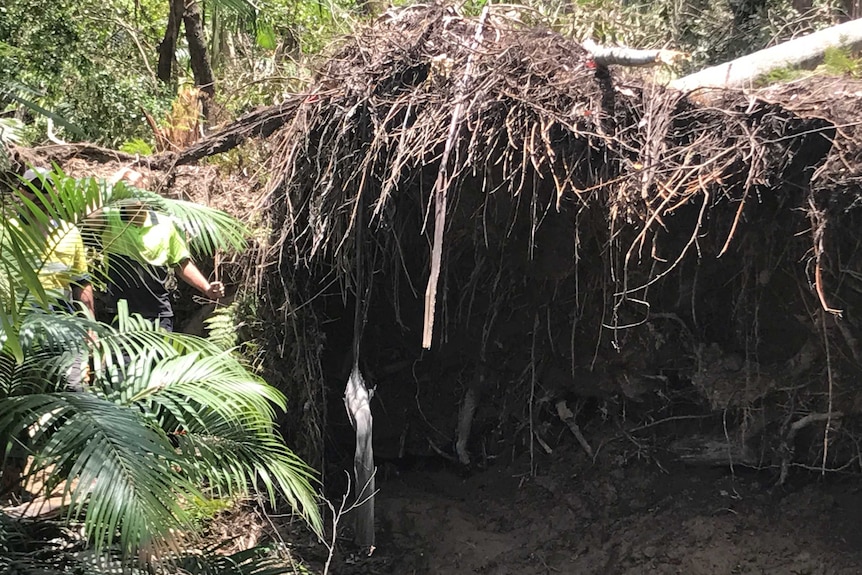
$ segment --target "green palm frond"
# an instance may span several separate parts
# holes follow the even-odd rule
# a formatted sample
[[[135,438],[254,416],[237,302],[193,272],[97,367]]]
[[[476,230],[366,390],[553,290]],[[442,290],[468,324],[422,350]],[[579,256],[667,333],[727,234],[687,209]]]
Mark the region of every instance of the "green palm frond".
[[[239,221],[222,211],[191,202],[166,198],[154,193],[119,182],[112,186],[102,181],[91,178],[79,180],[68,178],[62,182],[69,187],[67,194],[75,194],[75,188],[83,188],[87,197],[86,204],[94,209],[117,208],[138,201],[142,201],[156,210],[173,218],[188,235],[190,247],[198,253],[212,256],[217,250],[243,250],[246,246],[247,228]],[[87,227],[100,222],[90,214],[84,213],[82,224]]]
[[[89,537],[98,548],[117,543],[127,553],[152,539],[157,541],[169,529],[183,524],[188,514],[176,501],[195,501],[196,485],[203,480],[221,494],[265,493],[273,503],[282,496],[320,533],[321,521],[316,505],[313,472],[286,447],[274,428],[275,409],[285,409],[283,394],[246,370],[237,359],[202,338],[157,330],[151,322],[121,312],[118,329],[72,315],[32,314],[25,323],[25,361],[6,373],[28,392],[0,396],[0,436],[13,437],[29,428],[35,455],[41,467],[53,465],[68,479],[70,518],[82,517]],[[68,393],[54,383],[76,357],[64,345],[80,350],[84,334],[96,326],[99,339],[92,345],[94,369],[89,393]]]
[[[246,246],[247,228],[239,221],[222,211],[191,202],[166,198],[152,192],[139,189],[121,182],[111,185],[101,179],[91,178],[78,179],[67,176],[56,164],[51,171],[52,184],[44,194],[31,184],[30,191],[36,195],[42,205],[40,211],[35,204],[17,194],[18,200],[37,214],[38,223],[46,223],[53,219],[68,222],[79,226],[84,237],[97,238],[104,223],[104,209],[117,209],[135,202],[142,202],[174,219],[180,228],[188,234],[190,247],[198,254],[211,255],[220,250],[243,250]]]
[[[180,500],[198,495],[197,489],[176,468],[182,461],[159,429],[153,428],[137,410],[112,403],[88,393],[59,392],[10,397],[0,400],[0,434],[14,437],[30,429],[36,460],[44,467],[51,465],[65,472],[67,481],[64,496],[68,498],[70,519],[82,517],[88,537],[98,550],[117,543],[124,553],[130,555],[146,543],[164,541],[171,530],[187,525],[187,513],[179,504]]]
[[[159,211],[171,216],[190,237],[189,246],[199,253],[211,255],[218,250],[242,250],[246,247],[245,239],[249,234],[248,228],[238,220],[222,211],[191,202],[166,198],[152,192],[140,189],[118,182],[112,186],[100,185],[104,190],[103,200],[105,207],[118,206],[134,201],[142,201]],[[93,186],[92,181],[82,180],[80,185]]]
[[[139,362],[125,383],[122,395],[129,404],[140,404],[142,410],[156,414],[163,429],[175,437],[181,451],[194,463],[187,471],[223,494],[233,494],[262,489],[275,505],[277,495],[283,496],[309,523],[315,531],[320,532],[321,526],[312,485],[314,478],[312,471],[288,449],[274,428],[274,407],[285,409],[283,394],[246,370],[239,361],[226,352],[210,355],[197,351],[153,363],[152,358]]]
[[[36,308],[47,309],[56,302],[56,296],[45,292],[39,277],[41,266],[40,255],[45,249],[45,238],[32,226],[18,225],[17,214],[10,205],[5,204],[0,207],[3,216],[0,222],[0,345],[12,354],[19,361],[23,360],[23,354],[18,338],[21,323],[26,315]]]
[[[40,105],[37,101],[42,99],[42,94],[22,84],[4,79],[0,84],[0,102],[10,100],[16,102],[28,109],[44,116],[58,125],[63,126],[71,133],[81,138],[86,138],[86,136],[81,128],[63,116]]]
[[[318,535],[322,533],[322,524],[316,510],[317,501],[310,486],[315,480],[311,469],[285,446],[278,436],[263,428],[255,429],[248,425],[233,425],[228,422],[221,421],[197,428],[194,424],[177,432],[177,441],[179,450],[190,455],[195,454],[195,472],[200,479],[205,481],[221,494],[241,492],[251,486],[265,493],[271,504],[276,505],[278,496],[283,496],[292,509],[298,512]]]
[[[322,522],[316,504],[314,472],[285,446],[274,425],[276,411],[286,409],[284,395],[247,370],[238,359],[211,340],[161,330],[153,323],[120,308],[116,327],[101,324],[81,314],[53,311],[58,297],[42,288],[39,275],[46,246],[42,231],[55,220],[69,222],[98,233],[100,213],[140,199],[175,218],[194,235],[200,252],[243,247],[245,230],[235,219],[209,208],[172,200],[120,184],[112,187],[94,179],[74,180],[55,167],[52,184],[43,193],[33,186],[36,203],[17,193],[16,210],[6,204],[0,230],[0,445],[1,452],[10,438],[25,437],[36,471],[52,471],[51,485],[64,485],[68,521],[82,521],[87,539],[98,553],[112,550],[127,558],[142,549],[165,549],[170,529],[189,528],[190,508],[204,498],[198,485],[226,495],[262,493],[272,502],[284,497],[319,534]],[[65,391],[69,371],[86,361],[92,366],[90,381],[85,392]],[[239,556],[236,561],[241,573],[267,574]],[[26,226],[15,223],[19,213],[27,216]]]

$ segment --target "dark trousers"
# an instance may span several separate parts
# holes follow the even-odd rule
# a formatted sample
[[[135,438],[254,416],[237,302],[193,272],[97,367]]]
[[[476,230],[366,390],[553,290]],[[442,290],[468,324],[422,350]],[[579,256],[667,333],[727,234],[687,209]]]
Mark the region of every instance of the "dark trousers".
[[[159,326],[163,329],[168,332],[173,332],[173,317],[158,317]]]

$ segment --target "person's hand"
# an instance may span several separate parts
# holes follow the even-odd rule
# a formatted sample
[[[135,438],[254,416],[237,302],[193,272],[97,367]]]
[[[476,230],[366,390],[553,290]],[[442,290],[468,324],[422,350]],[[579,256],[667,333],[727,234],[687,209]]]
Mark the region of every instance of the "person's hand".
[[[205,293],[205,295],[211,299],[217,300],[225,296],[225,291],[223,283],[218,281],[210,283]]]

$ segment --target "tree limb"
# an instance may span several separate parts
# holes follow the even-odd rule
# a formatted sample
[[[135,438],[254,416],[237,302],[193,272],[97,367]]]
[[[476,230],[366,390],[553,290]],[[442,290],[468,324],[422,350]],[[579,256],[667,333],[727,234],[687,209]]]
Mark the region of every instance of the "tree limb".
[[[862,19],[857,19],[822,30],[754,53],[720,65],[711,67],[676,80],[669,84],[670,88],[686,92],[704,88],[715,88],[719,89],[740,88],[750,86],[758,77],[780,68],[800,66],[821,60],[827,48],[853,49],[862,46]]]
[[[606,65],[641,66],[647,66],[659,64],[669,65],[681,59],[687,58],[686,54],[672,50],[660,49],[641,50],[627,47],[605,46],[599,45],[590,39],[582,41],[583,48],[587,50],[597,64]]]

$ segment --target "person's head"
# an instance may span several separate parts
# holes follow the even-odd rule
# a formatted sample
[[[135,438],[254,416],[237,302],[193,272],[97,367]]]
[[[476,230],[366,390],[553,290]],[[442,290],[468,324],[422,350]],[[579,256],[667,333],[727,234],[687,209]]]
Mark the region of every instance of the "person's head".
[[[137,225],[142,225],[146,220],[148,210],[149,212],[149,207],[144,201],[136,200],[124,204],[120,208],[120,216],[123,221],[133,223]]]
[[[27,199],[44,208],[43,199],[47,197],[51,189],[54,185],[54,181],[49,169],[41,167],[34,167],[25,171],[18,186],[18,192]]]

